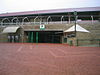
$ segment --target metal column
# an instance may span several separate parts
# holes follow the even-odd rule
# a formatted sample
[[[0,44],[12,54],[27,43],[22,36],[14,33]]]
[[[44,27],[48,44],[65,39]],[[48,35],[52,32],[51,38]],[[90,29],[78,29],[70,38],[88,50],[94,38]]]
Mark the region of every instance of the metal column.
[[[31,43],[35,43],[34,42],[33,31],[32,33],[31,31]]]
[[[36,43],[38,43],[38,32],[36,32]]]

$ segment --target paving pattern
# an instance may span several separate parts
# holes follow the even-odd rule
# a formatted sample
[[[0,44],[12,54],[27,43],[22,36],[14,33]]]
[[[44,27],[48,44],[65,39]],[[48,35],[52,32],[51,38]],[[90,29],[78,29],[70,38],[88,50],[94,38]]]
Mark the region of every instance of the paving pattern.
[[[100,47],[75,47],[62,44],[17,44],[11,43],[13,44],[7,43],[0,43],[0,75],[100,75]]]

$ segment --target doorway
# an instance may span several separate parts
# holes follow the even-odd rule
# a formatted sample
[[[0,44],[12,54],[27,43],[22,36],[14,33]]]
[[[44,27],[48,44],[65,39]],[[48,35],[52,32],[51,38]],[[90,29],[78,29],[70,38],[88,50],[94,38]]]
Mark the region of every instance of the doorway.
[[[27,41],[30,43],[62,43],[62,32],[60,31],[27,31],[25,32],[28,37]]]

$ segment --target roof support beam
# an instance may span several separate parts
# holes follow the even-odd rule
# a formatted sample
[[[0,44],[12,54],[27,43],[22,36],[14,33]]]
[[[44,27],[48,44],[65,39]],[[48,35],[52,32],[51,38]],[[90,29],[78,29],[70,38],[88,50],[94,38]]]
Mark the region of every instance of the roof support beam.
[[[3,26],[3,22],[6,20],[10,21],[9,22],[11,21],[7,18],[3,18],[1,22],[1,26]]]
[[[24,17],[22,20],[22,26],[24,23],[25,19],[29,22],[30,22],[28,18],[29,17]]]

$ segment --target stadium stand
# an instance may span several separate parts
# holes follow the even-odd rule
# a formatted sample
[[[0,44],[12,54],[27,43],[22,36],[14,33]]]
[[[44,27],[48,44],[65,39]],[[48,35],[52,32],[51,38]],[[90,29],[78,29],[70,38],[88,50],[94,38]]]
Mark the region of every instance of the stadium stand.
[[[86,45],[86,43],[89,44],[99,44],[100,34],[100,20],[99,22],[100,16],[100,7],[89,7],[85,8],[75,8],[65,9],[47,10],[36,11],[22,12],[8,13],[0,14],[0,42],[9,42],[8,39],[9,37],[7,36],[14,36],[14,40],[17,40],[15,38],[17,35],[19,40],[18,42],[22,42],[37,43],[69,43],[69,45],[71,40],[72,42],[72,44],[75,45]],[[75,22],[82,27],[89,31],[91,33],[77,32],[76,33],[76,37],[73,35],[71,34],[75,34],[75,32],[71,32],[67,33],[63,32],[66,30],[76,24],[75,23]],[[19,26],[19,29],[14,33],[3,33],[4,29],[8,27],[17,27],[15,26]],[[41,24],[44,28],[42,30],[40,27]],[[74,12],[77,11],[77,15],[75,16]],[[84,43],[83,43],[86,39],[88,41]],[[83,39],[82,40],[84,39],[84,41],[79,41],[79,40]],[[75,19],[75,18],[77,18],[76,22]],[[12,41],[14,42],[16,41]],[[77,41],[78,40],[78,43]]]

